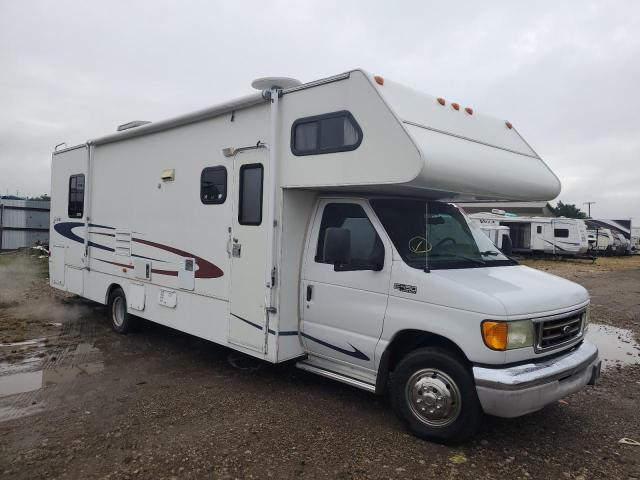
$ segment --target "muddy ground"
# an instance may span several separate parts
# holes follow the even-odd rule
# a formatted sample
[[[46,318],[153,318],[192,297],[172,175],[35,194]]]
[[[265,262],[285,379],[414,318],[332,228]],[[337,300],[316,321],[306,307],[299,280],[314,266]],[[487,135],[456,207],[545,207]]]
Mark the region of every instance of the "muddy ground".
[[[633,334],[640,339],[640,258],[600,259],[595,263],[528,261],[529,265],[573,279],[588,288],[593,298],[592,322],[606,325],[603,338],[612,357],[599,385],[587,389],[534,414],[511,420],[487,418],[475,439],[455,448],[424,442],[408,434],[393,415],[386,399],[298,370],[291,365],[273,366],[249,361],[227,349],[160,326],[145,323],[138,333],[122,336],[111,332],[104,307],[50,291],[47,284],[45,259],[0,255],[0,477],[13,479],[60,478],[475,478],[640,478],[640,447],[618,443],[622,437],[640,440],[640,378],[639,351],[633,346]]]

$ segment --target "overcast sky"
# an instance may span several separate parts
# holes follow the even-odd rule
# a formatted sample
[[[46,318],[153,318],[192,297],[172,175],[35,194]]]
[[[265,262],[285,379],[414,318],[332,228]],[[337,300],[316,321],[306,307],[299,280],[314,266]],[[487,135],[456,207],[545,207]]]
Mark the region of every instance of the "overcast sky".
[[[250,80],[262,76],[285,75],[308,81],[358,67],[511,121],[558,175],[564,185],[559,200],[580,205],[593,200],[592,216],[604,218],[633,218],[640,225],[640,2],[536,1],[402,2],[294,1],[288,2],[102,1],[0,1],[0,192],[33,195],[50,192],[50,156],[54,145],[63,141],[70,145],[114,131],[117,125],[132,120],[159,120],[251,93]]]

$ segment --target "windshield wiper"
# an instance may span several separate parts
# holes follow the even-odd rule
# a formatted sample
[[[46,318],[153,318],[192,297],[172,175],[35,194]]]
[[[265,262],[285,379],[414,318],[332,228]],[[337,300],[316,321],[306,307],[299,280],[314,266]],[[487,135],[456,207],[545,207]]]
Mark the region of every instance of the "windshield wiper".
[[[496,256],[500,255],[500,252],[493,250],[488,250],[486,251],[480,252],[478,253],[482,256]]]
[[[479,258],[468,257],[468,256],[452,253],[448,253],[446,254],[431,254],[430,257],[451,257],[466,260],[473,263],[477,265],[483,265],[481,266],[487,265],[485,261]]]

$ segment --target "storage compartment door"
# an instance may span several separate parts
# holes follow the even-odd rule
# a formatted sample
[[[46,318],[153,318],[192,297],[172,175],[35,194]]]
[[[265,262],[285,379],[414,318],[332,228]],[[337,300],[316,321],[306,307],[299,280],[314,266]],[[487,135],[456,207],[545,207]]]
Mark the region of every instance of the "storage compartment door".
[[[56,245],[51,250],[51,258],[52,256],[51,267],[52,271],[50,273],[53,285],[64,286],[65,284],[65,250],[66,250],[64,246]]]

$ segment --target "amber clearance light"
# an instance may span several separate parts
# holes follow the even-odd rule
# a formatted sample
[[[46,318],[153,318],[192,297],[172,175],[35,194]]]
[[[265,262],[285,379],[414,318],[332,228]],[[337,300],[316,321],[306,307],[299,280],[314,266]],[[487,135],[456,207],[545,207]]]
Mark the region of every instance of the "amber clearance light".
[[[507,349],[508,339],[508,324],[505,322],[501,322],[485,320],[481,325],[482,337],[487,347],[493,350],[504,351]]]

